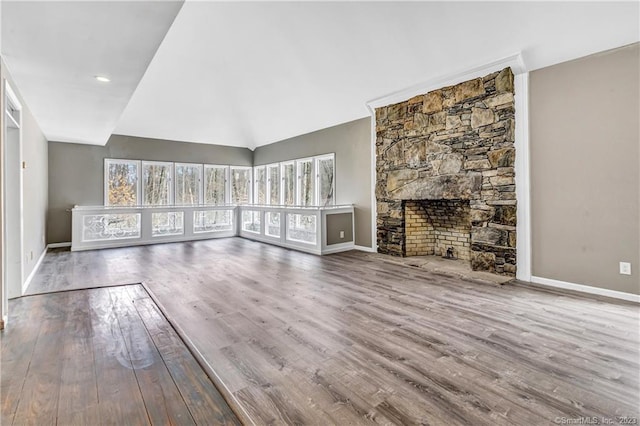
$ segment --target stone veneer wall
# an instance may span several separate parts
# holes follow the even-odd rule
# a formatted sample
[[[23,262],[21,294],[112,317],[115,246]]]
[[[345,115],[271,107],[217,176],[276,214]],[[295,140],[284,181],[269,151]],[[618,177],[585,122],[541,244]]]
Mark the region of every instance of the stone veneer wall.
[[[432,255],[443,256],[449,247],[453,248],[455,257],[462,260],[470,260],[470,234],[469,201],[439,200],[431,201],[405,201],[405,224],[406,256],[417,256]]]
[[[515,123],[513,73],[507,68],[499,72],[427,93],[399,103],[376,109],[376,158],[377,238],[378,252],[406,256],[404,207],[407,200],[469,200],[471,228],[471,265],[474,270],[486,270],[515,276],[516,254],[516,203],[514,162],[515,158],[514,139]]]

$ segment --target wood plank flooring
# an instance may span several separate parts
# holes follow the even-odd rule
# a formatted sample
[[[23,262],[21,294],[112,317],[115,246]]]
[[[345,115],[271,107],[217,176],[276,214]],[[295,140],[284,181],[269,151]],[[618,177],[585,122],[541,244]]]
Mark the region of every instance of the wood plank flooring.
[[[493,286],[395,264],[382,256],[351,252],[319,257],[238,238],[86,252],[57,251],[48,254],[28,291],[33,293],[119,283],[144,282],[170,318],[190,340],[218,376],[221,389],[235,406],[245,413],[244,421],[259,424],[436,424],[511,425],[553,424],[564,419],[595,417],[616,422],[616,416],[639,417],[640,329],[640,307],[636,304],[530,287],[519,283]],[[116,313],[127,323],[127,304]],[[24,344],[17,351],[30,351]]]
[[[0,421],[2,425],[99,425],[152,424],[175,425],[204,424],[241,424],[141,285],[115,287],[61,292],[20,298],[11,301],[9,326],[1,335],[1,391],[2,407]]]

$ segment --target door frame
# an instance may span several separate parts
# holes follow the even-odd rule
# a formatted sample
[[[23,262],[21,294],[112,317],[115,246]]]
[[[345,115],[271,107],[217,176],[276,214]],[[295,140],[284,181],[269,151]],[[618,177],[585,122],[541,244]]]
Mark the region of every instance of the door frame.
[[[2,186],[2,206],[1,210],[2,220],[1,256],[2,266],[2,301],[2,319],[5,327],[8,316],[8,284],[6,279],[7,267],[6,226],[7,228],[6,215],[7,206],[6,199],[6,195],[9,190],[16,190],[16,188],[6,188],[7,183],[6,176],[7,171],[6,144],[9,143],[8,138],[8,128],[11,122],[13,121],[13,127],[18,129],[18,153],[19,159],[17,165],[19,169],[19,209],[19,222],[20,230],[19,243],[20,249],[19,294],[23,295],[24,269],[23,249],[24,245],[24,203],[23,178],[22,105],[11,85],[4,77],[2,81],[3,94],[2,105],[2,162],[3,167]],[[13,120],[9,113],[9,107],[16,111],[17,119]]]

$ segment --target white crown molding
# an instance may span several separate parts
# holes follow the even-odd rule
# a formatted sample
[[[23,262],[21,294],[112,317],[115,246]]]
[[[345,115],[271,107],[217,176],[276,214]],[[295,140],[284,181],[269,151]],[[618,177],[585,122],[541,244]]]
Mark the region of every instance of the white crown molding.
[[[385,95],[367,102],[367,107],[375,112],[375,108],[377,108],[404,101],[418,95],[424,94],[434,90],[484,76],[493,72],[499,71],[510,66],[514,75],[522,74],[528,71],[522,58],[522,54],[519,52],[515,54],[461,71],[446,74],[409,87],[405,89]]]
[[[533,283],[540,284],[545,286],[563,289],[609,297],[633,302],[640,303],[640,295],[617,291],[579,284],[557,280],[534,276],[531,276],[531,282]]]

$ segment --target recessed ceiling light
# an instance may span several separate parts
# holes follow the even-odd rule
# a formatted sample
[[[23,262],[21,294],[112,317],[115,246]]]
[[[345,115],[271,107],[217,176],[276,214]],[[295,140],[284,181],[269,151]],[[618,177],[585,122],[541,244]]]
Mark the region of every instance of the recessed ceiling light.
[[[108,77],[96,75],[95,78],[97,81],[104,82],[109,82],[111,81]]]

